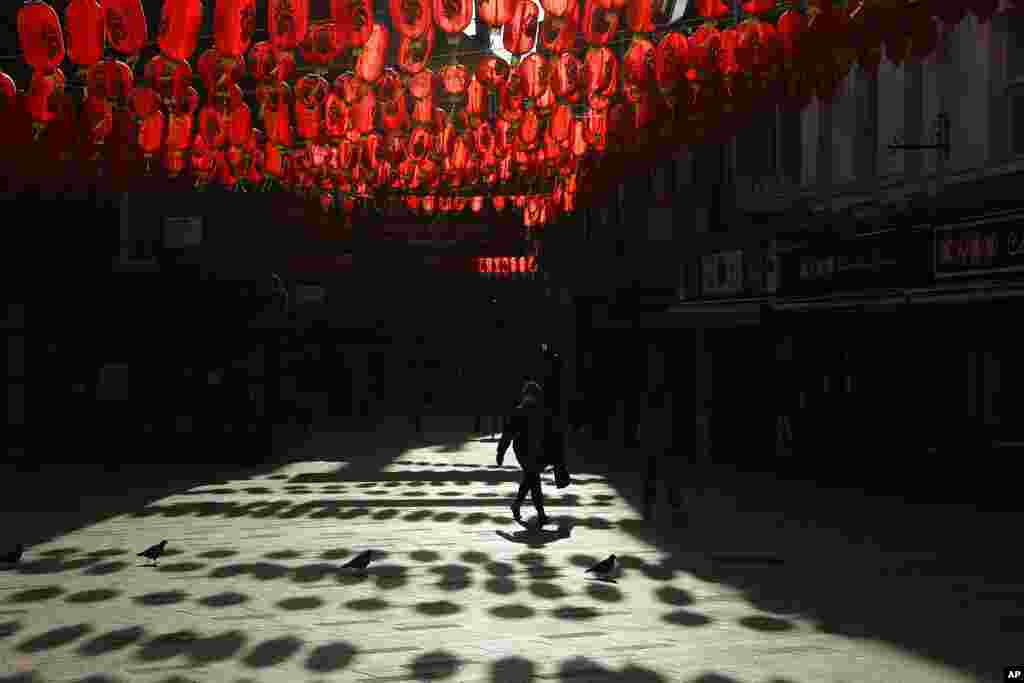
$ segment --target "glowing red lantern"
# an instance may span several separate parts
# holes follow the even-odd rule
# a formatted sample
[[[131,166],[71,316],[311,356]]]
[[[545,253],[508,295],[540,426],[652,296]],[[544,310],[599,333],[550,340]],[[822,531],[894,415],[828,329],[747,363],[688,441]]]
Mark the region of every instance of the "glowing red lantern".
[[[439,74],[443,88],[449,95],[460,96],[464,94],[469,82],[469,73],[465,66],[461,64],[456,63],[445,65],[440,69]]]
[[[355,102],[352,106],[350,111],[353,130],[361,135],[365,135],[371,132],[374,128],[377,108],[376,97],[372,90],[368,90],[363,97]]]
[[[430,24],[423,36],[417,38],[401,37],[399,44],[399,52],[398,65],[403,72],[410,74],[417,74],[424,70],[432,55],[435,37],[434,26]]]
[[[641,87],[645,87],[653,81],[655,73],[655,48],[653,43],[646,38],[634,37],[623,59],[624,79]]]
[[[549,87],[549,67],[546,59],[538,53],[534,52],[525,57],[518,67],[518,73],[523,96],[532,99],[539,97]]]
[[[695,0],[695,7],[698,14],[700,16],[714,21],[720,19],[729,13],[729,7],[721,0]]]
[[[164,0],[163,11],[158,33],[158,43],[161,51],[165,56],[180,62],[186,61],[196,52],[200,28],[202,23],[204,6],[201,0]]]
[[[373,24],[370,36],[358,57],[356,67],[356,74],[367,83],[374,83],[383,75],[389,39],[388,29],[383,24]]]
[[[102,5],[104,15],[106,38],[111,47],[120,54],[130,56],[138,55],[148,38],[148,27],[143,7],[140,0],[103,0]]]
[[[331,0],[331,17],[338,30],[345,38],[350,47],[359,48],[365,45],[370,38],[374,25],[374,10],[372,0]],[[345,47],[345,41],[341,41],[341,48]]]
[[[801,41],[807,29],[807,21],[802,13],[792,10],[787,10],[777,19],[776,27],[781,43],[782,51],[787,64],[791,64],[797,55]]]
[[[506,62],[494,56],[486,56],[478,63],[476,75],[478,80],[484,85],[489,88],[495,88],[507,81],[509,73],[509,67]]]
[[[154,156],[158,153],[162,145],[165,122],[164,113],[158,110],[151,114],[143,120],[139,130],[139,136],[138,143],[147,158]]]
[[[744,12],[751,15],[761,15],[771,12],[775,7],[775,0],[744,0],[741,6]]]
[[[53,73],[65,58],[65,50],[63,36],[59,19],[52,7],[41,0],[29,0],[17,11],[17,29],[21,48],[25,62],[35,70],[46,74]]]
[[[402,36],[409,38],[417,38],[423,35],[432,21],[432,0],[389,0],[389,7],[391,19],[396,31]]]
[[[510,22],[515,11],[516,0],[478,0],[477,5],[477,14],[481,21],[493,29],[499,28]]]
[[[321,66],[325,66],[337,58],[344,48],[343,36],[337,25],[332,22],[325,22],[312,25],[300,46],[303,59],[309,63]]]
[[[541,43],[544,49],[552,53],[560,53],[574,49],[579,28],[579,19],[580,11],[578,2],[574,0],[571,4],[569,10],[565,15],[558,17],[546,14],[539,31]]]
[[[215,5],[214,24],[215,47],[225,57],[237,60],[241,58],[249,48],[256,30],[256,0],[217,0]]]
[[[296,49],[305,38],[309,27],[309,0],[268,0],[267,6],[268,10],[267,26],[274,48],[280,51],[290,51]]]
[[[81,67],[89,67],[102,59],[104,50],[105,32],[104,13],[97,0],[71,0],[64,12],[64,38],[67,56],[70,61]]]
[[[535,44],[539,17],[539,7],[531,0],[518,0],[511,21],[504,26],[502,39],[504,48],[513,55],[522,55],[532,50]]]
[[[585,0],[582,28],[585,40],[589,45],[598,46],[607,45],[613,35],[617,32],[620,20],[619,15],[600,6],[597,0]]]
[[[626,18],[631,31],[635,33],[652,33],[655,29],[654,23],[656,10],[654,4],[656,0],[629,0],[626,10]]]
[[[433,0],[433,17],[436,24],[443,32],[451,35],[460,34],[468,27],[473,15],[473,0]]]
[[[686,36],[680,33],[672,32],[665,35],[659,43],[655,55],[655,77],[659,87],[663,93],[673,92],[685,78],[689,46]]]

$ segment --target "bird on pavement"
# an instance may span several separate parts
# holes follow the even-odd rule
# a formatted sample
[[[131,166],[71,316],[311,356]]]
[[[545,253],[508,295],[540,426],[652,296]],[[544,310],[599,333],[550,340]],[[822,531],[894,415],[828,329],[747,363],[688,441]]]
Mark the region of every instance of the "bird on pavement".
[[[372,550],[366,550],[355,557],[343,566],[341,568],[350,569],[365,570],[371,562],[372,556]]]
[[[0,557],[0,562],[7,564],[15,564],[19,562],[23,554],[24,550],[24,544],[18,543],[14,550]]]
[[[616,563],[616,555],[612,554],[609,557],[586,570],[585,573],[594,573],[606,577],[610,575],[614,571]]]
[[[164,540],[159,543],[137,554],[137,556],[148,558],[153,561],[154,565],[157,563],[157,560],[164,552],[167,540]]]

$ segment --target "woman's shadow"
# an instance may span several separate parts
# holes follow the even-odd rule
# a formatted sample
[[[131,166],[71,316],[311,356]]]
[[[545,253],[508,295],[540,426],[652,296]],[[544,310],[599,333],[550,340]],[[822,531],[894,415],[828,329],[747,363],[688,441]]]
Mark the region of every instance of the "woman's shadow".
[[[502,530],[496,530],[496,534],[508,541],[527,545],[533,547],[542,547],[554,542],[570,538],[573,525],[573,521],[562,521],[556,529],[538,529],[534,526],[528,529],[523,529],[511,534]]]

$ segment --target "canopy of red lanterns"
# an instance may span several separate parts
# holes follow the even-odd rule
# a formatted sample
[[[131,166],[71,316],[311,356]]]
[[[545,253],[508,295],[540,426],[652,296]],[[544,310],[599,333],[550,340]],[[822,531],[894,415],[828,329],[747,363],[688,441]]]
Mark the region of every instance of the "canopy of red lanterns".
[[[29,0],[18,10],[17,27],[23,58],[33,71],[25,91],[0,70],[0,155],[40,164],[77,163],[82,172],[127,176],[138,173],[192,178],[195,186],[284,188],[349,212],[360,203],[399,202],[420,213],[519,209],[526,227],[551,223],[673,145],[724,141],[777,105],[800,110],[814,98],[830,101],[853,66],[877,71],[883,56],[894,64],[926,58],[935,50],[940,32],[972,14],[987,22],[1001,6],[999,0],[865,0],[835,5],[829,0],[809,0],[801,6],[778,5],[772,0],[746,0],[732,8],[722,0],[695,0],[696,19],[667,27],[669,0],[542,0],[544,19],[535,0],[471,0],[388,0],[389,22],[375,21],[374,0],[331,0],[329,18],[311,22],[309,0],[268,0],[264,29],[270,39],[254,43],[259,23],[255,0],[217,0],[213,4],[213,44],[198,52],[206,5],[200,0],[164,0],[156,31],[157,55],[142,63],[151,28],[140,0],[69,0],[62,18],[43,0]],[[474,17],[500,33],[510,58],[458,50],[462,35]],[[66,61],[78,69],[81,97],[72,97],[63,68]]]

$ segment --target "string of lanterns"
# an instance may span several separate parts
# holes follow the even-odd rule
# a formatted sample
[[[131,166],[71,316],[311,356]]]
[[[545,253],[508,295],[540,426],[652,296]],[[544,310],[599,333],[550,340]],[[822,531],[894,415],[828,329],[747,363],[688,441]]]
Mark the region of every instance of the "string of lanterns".
[[[984,23],[1000,9],[1000,0],[863,0],[835,5],[829,0],[806,0],[804,8],[777,6],[774,0],[744,0],[737,9],[720,0],[694,0],[701,23],[692,30],[660,30],[672,16],[671,0],[539,0],[529,0],[469,0],[387,0],[391,26],[375,22],[374,0],[331,0],[329,18],[312,22],[308,0],[267,0],[266,40],[257,41],[256,0],[216,0],[213,10],[213,45],[197,55],[206,5],[200,0],[164,0],[155,40],[160,53],[140,64],[150,29],[140,0],[69,0],[62,19],[44,0],[27,0],[17,13],[17,27],[23,59],[33,70],[27,89],[20,92],[11,77],[0,70],[0,123],[6,136],[0,155],[30,155],[39,163],[78,161],[95,175],[110,167],[112,175],[144,172],[174,178],[189,175],[198,189],[213,184],[235,189],[279,187],[351,212],[359,203],[401,202],[411,211],[429,214],[515,207],[529,228],[551,223],[672,145],[725,140],[777,105],[800,110],[814,99],[831,100],[853,67],[875,72],[884,57],[895,65],[927,58],[937,47],[940,32],[972,14]],[[473,17],[502,34],[502,46],[512,58],[458,52]],[[80,101],[72,98],[62,64],[75,66],[84,84]],[[432,69],[439,39],[450,47],[447,63]],[[255,111],[247,103],[243,82],[255,96]]]

